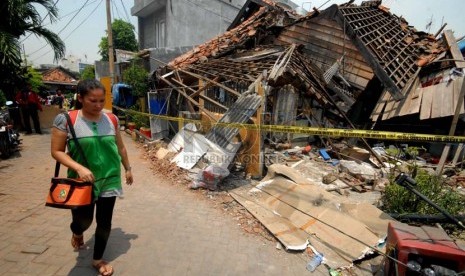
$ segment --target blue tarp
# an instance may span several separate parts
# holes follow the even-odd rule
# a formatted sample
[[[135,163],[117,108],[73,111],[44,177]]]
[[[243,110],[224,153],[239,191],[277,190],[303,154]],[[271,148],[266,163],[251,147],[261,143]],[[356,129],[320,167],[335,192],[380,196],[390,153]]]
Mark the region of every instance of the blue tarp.
[[[166,100],[164,99],[150,99],[149,101],[150,109],[150,113],[152,114],[161,115],[165,115],[167,111]]]
[[[461,40],[458,44],[458,46],[460,50],[462,53],[463,54],[465,54],[465,39]]]
[[[118,84],[114,84],[112,89],[113,105],[120,107],[127,108],[133,105],[135,102],[134,98],[132,94],[132,90],[131,86],[128,85],[123,83],[116,83]]]

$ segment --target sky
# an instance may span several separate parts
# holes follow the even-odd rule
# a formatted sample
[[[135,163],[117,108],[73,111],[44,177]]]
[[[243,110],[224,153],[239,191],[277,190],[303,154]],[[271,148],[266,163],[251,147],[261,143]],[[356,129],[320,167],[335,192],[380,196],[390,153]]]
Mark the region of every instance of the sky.
[[[102,37],[106,36],[106,28],[107,24],[105,0],[58,0],[57,6],[59,18],[55,23],[51,24],[48,16],[44,22],[45,27],[58,34],[66,45],[66,58],[70,55],[80,58],[82,62],[88,63],[92,63],[96,60],[100,60],[101,56],[98,53],[98,46]],[[27,37],[27,35],[20,39],[26,53],[28,63],[32,63],[35,67],[41,64],[56,64],[53,59],[53,52],[43,39],[39,39],[33,35]],[[130,10],[134,4],[134,0],[111,0],[111,6],[112,20],[117,19],[122,19],[129,22],[135,26],[137,32],[137,17],[131,16]],[[46,14],[45,9],[37,9],[42,16]]]
[[[57,6],[59,17],[55,23],[51,24],[48,17],[44,20],[45,27],[58,34],[66,44],[66,57],[73,56],[80,58],[82,62],[91,63],[101,58],[98,52],[98,46],[102,37],[106,35],[106,13],[105,0],[58,0]],[[461,0],[384,0],[383,5],[389,7],[393,13],[404,18],[419,31],[428,31],[425,26],[432,20],[430,33],[436,33],[443,23],[447,23],[446,29],[453,29],[456,39],[465,35],[465,20],[462,14],[465,9],[465,1]],[[23,37],[20,40],[29,63],[35,66],[42,64],[56,64],[53,59],[53,52],[44,40],[31,35]],[[134,4],[134,0],[111,0],[112,19],[122,19],[129,22],[135,26],[137,31],[137,17],[131,16],[130,10]],[[316,0],[312,1],[294,0],[295,3],[307,10],[316,7],[323,9],[333,4],[341,4],[349,0]],[[45,10],[38,9],[42,16],[46,14]],[[360,4],[362,0],[356,0],[355,4]]]

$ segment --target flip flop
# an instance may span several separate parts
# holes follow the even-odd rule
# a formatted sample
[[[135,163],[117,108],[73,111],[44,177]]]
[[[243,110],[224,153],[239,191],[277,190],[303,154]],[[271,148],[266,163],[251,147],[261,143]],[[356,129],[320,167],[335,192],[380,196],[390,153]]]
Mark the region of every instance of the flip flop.
[[[76,250],[80,249],[84,244],[84,240],[83,235],[75,235],[74,233],[72,234],[71,243],[72,247]]]
[[[102,276],[109,276],[113,275],[114,271],[112,266],[107,262],[103,260],[96,264],[93,264],[93,267],[100,273],[97,275]]]

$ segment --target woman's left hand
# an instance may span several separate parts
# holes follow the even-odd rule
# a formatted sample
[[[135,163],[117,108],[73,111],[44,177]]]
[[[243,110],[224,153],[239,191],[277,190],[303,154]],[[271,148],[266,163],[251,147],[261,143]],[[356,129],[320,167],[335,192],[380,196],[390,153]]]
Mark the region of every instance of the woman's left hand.
[[[126,182],[127,185],[132,185],[133,181],[133,176],[131,170],[129,170],[125,172]]]

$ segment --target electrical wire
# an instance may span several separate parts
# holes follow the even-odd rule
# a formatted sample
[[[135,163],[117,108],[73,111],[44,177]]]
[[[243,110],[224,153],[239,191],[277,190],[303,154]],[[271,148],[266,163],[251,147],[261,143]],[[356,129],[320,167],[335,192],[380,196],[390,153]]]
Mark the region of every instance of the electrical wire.
[[[116,11],[116,15],[117,14],[119,19],[124,20],[121,16],[119,12],[119,10],[116,3],[114,2],[112,2],[112,7],[113,5]]]
[[[111,19],[112,23],[114,20],[115,14],[113,4],[110,0],[111,7],[110,5],[111,11],[111,15],[113,15]]]
[[[100,2],[98,4],[84,20],[75,28],[71,31],[69,35],[64,38],[63,41],[64,41],[71,36],[71,34],[75,31],[80,27],[81,27],[84,22],[94,13],[103,1],[104,0],[100,0]],[[45,55],[51,52],[52,50],[51,48],[50,50],[43,54],[44,55]],[[33,60],[31,61],[33,62],[38,59],[41,57],[39,57]]]
[[[62,16],[57,18],[59,20],[60,20],[67,17],[72,14],[78,10],[80,9],[76,9],[72,11],[71,11],[68,13]],[[93,4],[99,0],[93,0],[93,1],[88,3],[86,6],[89,6]],[[47,26],[53,24],[51,23],[46,23],[48,24],[44,24],[43,26]]]
[[[130,18],[128,14],[125,6],[123,2],[123,0],[120,0],[123,7],[124,12],[126,17],[125,16],[125,20],[119,13],[119,10],[116,3],[114,4],[117,11],[118,15],[121,20],[125,21],[130,24],[132,25]],[[136,30],[135,26],[133,26],[134,28],[133,32],[134,31],[136,33],[137,37],[139,36],[138,32]]]
[[[127,12],[127,10],[124,4],[123,0],[120,0],[121,3],[123,7],[124,12],[126,16],[127,21],[130,22],[130,18]]]
[[[63,40],[64,41],[72,35],[78,28],[82,26],[82,25],[97,9],[103,1],[104,0],[100,0],[100,1],[97,5],[86,18],[83,19],[78,26],[73,29]],[[45,55],[51,52],[54,49],[50,49],[45,53],[41,55],[41,56],[34,59],[31,61],[33,62]],[[92,2],[95,3],[95,2],[96,1]]]
[[[104,0],[100,0],[100,2],[98,4],[84,20],[82,21],[81,22],[78,26],[71,31],[69,35],[64,38],[63,40],[65,40],[70,37],[72,33],[78,29],[78,28],[82,26],[82,24],[90,18],[90,17],[97,9],[103,1]]]
[[[97,9],[103,1],[104,0],[100,0],[100,1],[97,5],[86,18],[83,19],[78,26],[71,31],[63,40],[65,40],[71,36],[78,28],[82,26],[82,24],[90,18],[90,17]],[[98,0],[96,0],[92,2],[86,5],[85,3],[84,6],[86,6],[96,2]],[[51,48],[50,50],[43,54],[44,55],[45,55],[51,52],[52,50]],[[114,4],[117,11],[118,16],[120,16],[118,10],[116,6],[116,4]],[[41,57],[39,57],[31,61],[33,61],[33,62],[38,59]]]
[[[61,30],[57,33],[58,35],[65,30],[74,19],[81,11],[86,5],[89,1],[90,0],[86,0],[86,1],[70,20],[67,23]],[[37,50],[29,54],[29,56],[30,56],[38,52],[47,46],[48,46],[47,42],[46,44]]]
[[[76,9],[72,11],[58,18],[58,19],[62,19],[70,15],[79,10],[80,9]],[[84,6],[89,6],[93,4],[99,0],[93,0],[93,1],[89,3],[86,5]],[[48,23],[47,25],[49,25]]]

